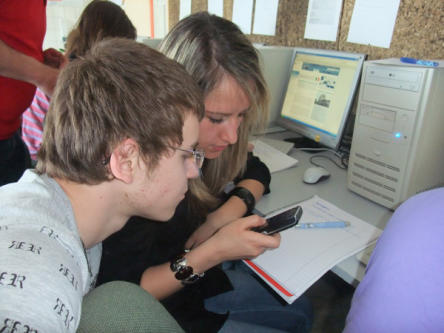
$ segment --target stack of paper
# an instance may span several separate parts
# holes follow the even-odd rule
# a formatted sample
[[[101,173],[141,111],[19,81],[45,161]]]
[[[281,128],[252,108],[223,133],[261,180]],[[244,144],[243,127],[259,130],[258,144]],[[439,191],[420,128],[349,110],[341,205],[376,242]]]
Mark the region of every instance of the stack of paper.
[[[272,173],[286,169],[295,166],[298,162],[298,160],[277,149],[271,145],[261,140],[258,139],[251,142],[254,146],[253,154],[258,157],[266,164],[270,171]],[[287,153],[294,144],[288,142],[277,140],[273,140],[282,142],[286,147],[282,147],[286,150],[288,148]]]
[[[278,249],[266,251],[254,260],[246,260],[245,263],[254,271],[283,298],[289,303],[293,302],[330,269],[343,260],[357,253],[376,241],[381,234],[381,230],[349,214],[315,195],[313,198],[297,204],[303,208],[303,214],[299,223],[334,221],[345,221],[350,222],[350,226],[343,228],[311,229],[289,229],[281,233],[281,244]]]

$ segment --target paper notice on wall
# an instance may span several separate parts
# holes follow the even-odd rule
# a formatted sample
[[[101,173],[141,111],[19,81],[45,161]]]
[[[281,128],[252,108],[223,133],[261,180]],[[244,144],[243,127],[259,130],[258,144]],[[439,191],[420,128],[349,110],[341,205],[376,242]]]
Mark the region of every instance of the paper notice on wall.
[[[180,0],[179,16],[179,20],[183,19],[185,17],[189,16],[191,13],[191,0]]]
[[[256,34],[268,35],[275,36],[277,18],[277,14],[279,2],[278,0],[256,0],[255,4],[255,8],[253,28],[253,33]]]
[[[342,0],[310,0],[309,2],[306,22],[304,38],[309,39],[332,41],[336,41],[342,5]]]
[[[238,25],[242,32],[246,34],[251,34],[252,15],[253,9],[253,0],[234,0],[233,4],[233,8],[232,21],[233,22]]]
[[[399,6],[400,0],[356,0],[353,11],[350,26],[347,42],[389,48],[391,41],[395,24]]]
[[[211,14],[217,15],[218,16],[223,17],[223,0],[208,0],[207,4],[208,6],[208,12]]]

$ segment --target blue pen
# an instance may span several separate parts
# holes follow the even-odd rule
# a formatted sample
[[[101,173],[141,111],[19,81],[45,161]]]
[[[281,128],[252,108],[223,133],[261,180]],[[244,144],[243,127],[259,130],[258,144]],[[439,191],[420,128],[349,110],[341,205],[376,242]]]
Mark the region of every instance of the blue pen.
[[[323,228],[344,228],[351,225],[350,224],[349,222],[341,221],[327,221],[325,222],[315,222],[301,223],[295,226],[296,228],[301,229]]]
[[[407,63],[420,65],[422,66],[435,67],[439,66],[439,63],[434,61],[418,59],[414,58],[405,57],[401,57],[400,60],[402,62]]]

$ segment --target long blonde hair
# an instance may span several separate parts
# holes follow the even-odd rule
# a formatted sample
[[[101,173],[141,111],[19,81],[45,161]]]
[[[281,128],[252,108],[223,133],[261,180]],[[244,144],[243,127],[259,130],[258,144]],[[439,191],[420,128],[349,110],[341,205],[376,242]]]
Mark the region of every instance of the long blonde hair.
[[[248,151],[248,139],[253,130],[261,129],[265,126],[268,115],[268,97],[266,84],[261,71],[257,52],[251,43],[235,24],[230,21],[215,15],[211,15],[207,12],[200,12],[189,16],[178,22],[159,45],[159,50],[166,55],[182,64],[196,81],[205,97],[217,86],[223,76],[227,74],[234,78],[243,89],[249,98],[251,106],[247,113],[238,130],[238,141],[224,150],[217,159],[206,160],[202,178],[191,181],[190,189],[195,198],[193,213],[205,215],[218,204],[217,198],[227,183],[239,176],[245,169]]]

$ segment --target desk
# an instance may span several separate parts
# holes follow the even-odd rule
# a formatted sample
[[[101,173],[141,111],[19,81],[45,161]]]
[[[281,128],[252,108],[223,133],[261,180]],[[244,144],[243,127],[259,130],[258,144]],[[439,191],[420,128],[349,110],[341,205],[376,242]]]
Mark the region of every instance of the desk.
[[[297,166],[289,169],[272,174],[271,186],[271,193],[265,196],[257,203],[256,208],[261,212],[265,214],[274,210],[309,198],[315,195],[317,195],[349,213],[383,230],[393,212],[389,209],[372,202],[347,189],[347,171],[339,168],[328,160],[317,159],[317,161],[328,169],[331,175],[328,179],[314,185],[310,185],[303,183],[302,179],[304,171],[311,166],[309,158],[314,155],[305,152],[292,149],[290,155],[299,161]],[[365,266],[353,255],[334,267],[332,271],[348,283],[355,286],[362,280],[365,270]],[[282,139],[289,136],[289,132],[266,135],[274,139]]]

